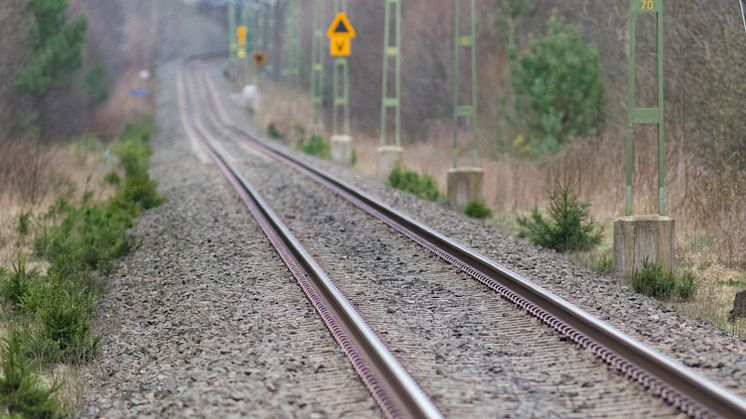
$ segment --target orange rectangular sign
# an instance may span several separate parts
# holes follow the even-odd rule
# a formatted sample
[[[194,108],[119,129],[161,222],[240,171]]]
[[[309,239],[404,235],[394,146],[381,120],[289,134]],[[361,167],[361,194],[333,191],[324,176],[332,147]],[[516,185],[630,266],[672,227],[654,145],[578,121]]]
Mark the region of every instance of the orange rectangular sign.
[[[330,55],[333,57],[346,57],[351,55],[351,41],[349,37],[331,37],[330,40]]]

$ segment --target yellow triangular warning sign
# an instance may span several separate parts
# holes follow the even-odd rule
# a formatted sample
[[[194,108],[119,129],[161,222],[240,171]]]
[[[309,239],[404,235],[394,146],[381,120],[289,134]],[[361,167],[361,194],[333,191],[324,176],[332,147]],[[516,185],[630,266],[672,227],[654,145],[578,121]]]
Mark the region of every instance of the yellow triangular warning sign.
[[[356,31],[348,19],[344,12],[339,12],[330,26],[327,33],[327,38],[341,37],[356,38]]]

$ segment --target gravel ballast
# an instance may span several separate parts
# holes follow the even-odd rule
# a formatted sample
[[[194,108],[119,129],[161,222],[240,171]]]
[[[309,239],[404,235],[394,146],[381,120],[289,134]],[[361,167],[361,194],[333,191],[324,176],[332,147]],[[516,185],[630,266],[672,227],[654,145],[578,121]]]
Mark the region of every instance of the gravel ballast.
[[[380,412],[295,281],[233,191],[214,166],[201,159],[182,129],[176,98],[176,64],[161,69],[156,137],[152,173],[169,202],[143,215],[133,233],[143,241],[140,247],[122,262],[100,307],[100,330],[104,335],[101,356],[88,368],[87,391],[80,416],[91,417],[378,417]]]
[[[379,198],[393,207],[408,214],[438,231],[471,247],[508,268],[524,276],[608,323],[679,361],[695,371],[746,397],[746,342],[735,338],[708,322],[689,318],[654,299],[637,294],[614,278],[603,276],[575,264],[562,255],[536,247],[481,221],[468,218],[440,204],[420,200],[410,194],[392,189],[378,180],[370,179],[326,161],[304,155],[287,147],[287,151],[306,163]],[[254,126],[243,109],[227,100],[222,100],[233,122],[243,129],[275,145],[280,143],[266,138],[263,128]],[[221,64],[213,64],[209,73],[225,98],[231,94],[230,87],[219,74]]]

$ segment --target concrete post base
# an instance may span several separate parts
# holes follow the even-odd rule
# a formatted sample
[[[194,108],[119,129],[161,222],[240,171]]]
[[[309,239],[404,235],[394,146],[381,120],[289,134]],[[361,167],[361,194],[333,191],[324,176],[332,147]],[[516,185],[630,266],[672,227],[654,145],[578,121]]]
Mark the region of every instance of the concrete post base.
[[[644,215],[640,216],[630,216],[617,219],[614,223],[614,270],[616,275],[624,279],[627,283],[631,282],[635,272],[641,268],[644,260],[660,264],[665,271],[671,272],[674,266],[675,240],[675,220],[669,217],[654,215]]]
[[[470,201],[483,201],[483,180],[484,174],[483,169],[475,167],[466,167],[464,168],[453,168],[448,170],[447,175],[447,198],[449,203],[452,207],[460,209],[465,207]]]
[[[382,146],[377,149],[376,176],[383,179],[387,178],[396,165],[402,162],[403,148],[398,146]]]
[[[348,166],[352,164],[352,157],[353,153],[352,138],[346,135],[334,135],[331,139],[331,148],[332,160],[336,163],[341,165]]]

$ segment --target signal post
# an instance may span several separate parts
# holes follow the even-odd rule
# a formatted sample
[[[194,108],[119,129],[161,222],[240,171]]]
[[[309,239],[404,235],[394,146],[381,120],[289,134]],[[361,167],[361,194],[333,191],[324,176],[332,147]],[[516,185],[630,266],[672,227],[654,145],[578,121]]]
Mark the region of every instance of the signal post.
[[[382,80],[380,139],[380,144],[377,150],[376,175],[380,178],[386,178],[395,166],[401,162],[403,154],[403,149],[401,145],[401,129],[400,104],[401,82],[400,76],[401,64],[401,0],[385,0],[385,21]],[[389,110],[394,110],[394,144],[388,144],[387,139],[387,119]],[[390,63],[392,60],[395,64],[393,70],[394,74],[393,87],[393,96],[389,84]],[[393,43],[391,39],[391,27],[392,19],[395,26]]]
[[[675,238],[675,220],[666,216],[665,199],[665,140],[664,117],[663,44],[663,0],[630,0],[628,71],[628,115],[626,149],[625,217],[618,219],[614,222],[614,266],[615,274],[629,282],[645,261],[656,262],[667,272],[672,272],[674,264]],[[634,168],[634,126],[640,124],[655,125],[657,129],[658,157],[658,215],[633,215],[633,203],[632,184]],[[642,108],[637,106],[635,93],[636,79],[636,32],[638,17],[653,14],[657,25],[657,105],[652,108]]]
[[[467,35],[462,34],[461,25],[461,0],[454,0],[454,35],[453,80],[453,127],[452,160],[451,167],[447,173],[447,198],[450,205],[459,209],[465,207],[471,201],[483,202],[483,169],[479,167],[477,133],[477,80],[476,57],[476,7],[475,0],[470,0],[470,24]],[[458,166],[458,146],[459,128],[462,118],[469,121],[469,125],[471,137],[471,166]],[[470,92],[468,104],[461,103],[461,65],[460,54],[462,50],[468,48],[471,68],[470,75]]]
[[[331,148],[332,160],[336,163],[347,166],[352,163],[353,152],[352,139],[350,132],[349,109],[349,77],[348,58],[351,54],[351,40],[356,37],[356,32],[346,15],[346,0],[338,0],[338,7],[339,11],[327,32],[330,43],[330,55],[334,58],[333,89],[333,135],[331,139]],[[340,124],[340,112],[343,116]]]

